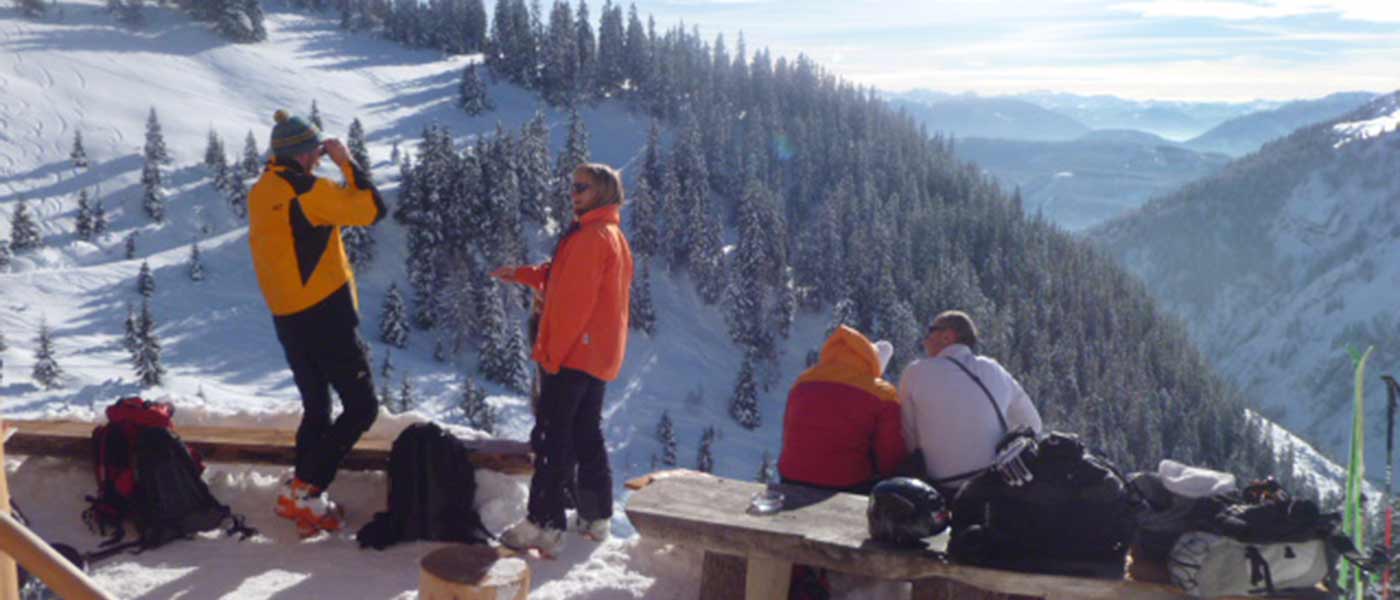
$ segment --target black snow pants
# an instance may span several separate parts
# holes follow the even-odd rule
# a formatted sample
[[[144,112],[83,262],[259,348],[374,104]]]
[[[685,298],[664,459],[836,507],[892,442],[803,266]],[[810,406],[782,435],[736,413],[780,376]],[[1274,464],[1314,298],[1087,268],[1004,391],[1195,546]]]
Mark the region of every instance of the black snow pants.
[[[562,369],[557,375],[543,374],[536,423],[531,434],[531,446],[535,459],[528,506],[528,519],[537,526],[566,530],[565,505],[566,487],[573,485],[576,473],[576,500],[580,518],[591,520],[610,518],[612,514],[612,478],[601,423],[601,413],[607,383],[577,369]]]

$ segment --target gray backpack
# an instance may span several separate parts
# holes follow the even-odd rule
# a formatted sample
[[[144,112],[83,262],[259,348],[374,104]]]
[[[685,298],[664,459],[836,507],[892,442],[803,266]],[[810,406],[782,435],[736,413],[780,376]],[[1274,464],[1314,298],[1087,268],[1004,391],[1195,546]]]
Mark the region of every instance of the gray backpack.
[[[1171,550],[1168,568],[1173,582],[1195,597],[1254,595],[1274,596],[1292,590],[1313,589],[1330,576],[1338,554],[1330,548],[1327,539],[1265,543],[1248,543],[1214,533],[1192,531],[1181,535]]]

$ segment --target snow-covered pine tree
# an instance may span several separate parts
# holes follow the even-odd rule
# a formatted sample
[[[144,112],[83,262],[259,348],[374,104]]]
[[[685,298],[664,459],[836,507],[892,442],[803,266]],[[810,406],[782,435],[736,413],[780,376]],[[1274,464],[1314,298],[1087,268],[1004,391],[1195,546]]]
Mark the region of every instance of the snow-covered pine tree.
[[[377,245],[371,229],[364,227],[347,226],[341,228],[343,243],[349,259],[356,271],[362,271],[368,268],[373,261],[376,254]]]
[[[136,243],[137,231],[133,230],[127,234],[124,239],[124,257],[128,260],[134,259],[136,251]]]
[[[53,389],[62,387],[63,372],[56,360],[51,333],[45,318],[41,317],[38,334],[36,338],[35,361],[31,375],[32,379],[46,389]]]
[[[386,382],[391,380],[395,372],[395,367],[392,362],[391,357],[392,351],[386,351],[380,367],[379,374],[380,379]]]
[[[401,160],[401,153],[398,141],[395,141],[392,145],[390,160],[391,164],[395,165],[399,165]]]
[[[133,357],[133,365],[136,374],[143,387],[160,385],[166,371],[160,361],[161,345],[155,333],[155,321],[150,311],[148,301],[143,299],[142,309],[137,324],[137,337],[136,350]]]
[[[260,0],[242,0],[243,12],[250,27],[246,38],[240,41],[252,43],[266,41],[267,37],[267,32],[265,26],[265,15],[261,7]]]
[[[38,227],[29,211],[26,201],[20,197],[12,211],[10,249],[17,253],[33,249],[41,246],[41,239]]]
[[[531,387],[532,370],[529,350],[526,345],[521,328],[513,321],[508,319],[506,335],[505,359],[509,362],[509,381],[503,382],[508,388],[521,393],[528,393]]]
[[[75,220],[75,233],[79,239],[90,241],[94,234],[94,228],[93,211],[86,188],[82,188],[79,193],[77,214]]]
[[[629,5],[627,26],[623,48],[622,66],[626,81],[624,85],[630,91],[635,92],[645,85],[652,60],[652,43],[638,14],[635,2]]]
[[[196,282],[203,281],[205,277],[205,270],[203,265],[199,248],[198,241],[191,243],[188,267],[188,274],[191,280]]]
[[[240,169],[231,169],[230,175],[227,179],[228,183],[226,194],[230,211],[236,216],[241,219],[246,217],[247,211],[247,207],[246,203],[249,191]]]
[[[580,98],[587,99],[594,96],[596,87],[597,47],[588,7],[586,0],[579,0],[575,19],[576,33],[576,44],[578,61],[575,73],[575,96]]]
[[[316,100],[313,98],[308,119],[319,131],[324,131],[324,126],[320,114]]]
[[[849,298],[843,298],[836,303],[832,308],[831,319],[828,324],[825,335],[828,338],[840,325],[856,326],[858,317],[855,302]]]
[[[472,377],[466,375],[463,382],[463,388],[460,406],[467,424],[473,428],[489,434],[495,434],[497,419],[495,411],[486,401],[486,394]]]
[[[88,159],[83,144],[81,130],[75,130],[73,146],[70,154],[70,158],[73,162],[75,168],[85,168],[89,166]]]
[[[644,257],[656,257],[660,252],[662,243],[658,223],[657,205],[654,192],[646,176],[636,178],[636,184],[628,195],[628,203],[630,207],[629,223],[630,227],[629,243],[635,253]]]
[[[144,297],[149,298],[156,291],[156,282],[152,272],[149,267],[148,262],[144,260],[138,273],[137,282],[137,291]]]
[[[598,56],[596,76],[596,92],[599,97],[611,97],[621,92],[626,78],[624,66],[625,50],[625,35],[621,4],[612,5],[611,0],[605,0],[601,13],[601,18],[598,36]]]
[[[240,164],[241,171],[244,177],[258,177],[263,169],[263,163],[253,131],[249,130],[245,138],[245,143]]]
[[[631,328],[643,332],[649,336],[654,336],[656,331],[656,315],[651,293],[650,259],[643,258],[640,274],[633,279],[630,297],[629,324]]]
[[[358,118],[353,118],[347,134],[347,149],[352,159],[362,172],[364,176],[372,181],[371,162],[368,152],[364,128]]]
[[[408,339],[409,331],[406,307],[396,283],[393,283],[388,291],[381,311],[380,328],[380,340],[397,348],[405,348]]]
[[[123,348],[131,354],[134,360],[136,352],[139,347],[139,323],[133,307],[129,301],[126,306],[127,310],[123,326],[123,337],[122,342]]]
[[[511,324],[504,307],[499,286],[493,279],[483,288],[485,309],[479,316],[482,334],[480,346],[480,372],[489,380],[522,392],[529,390],[529,373],[522,361],[524,350],[518,329]]]
[[[714,466],[714,459],[712,453],[712,446],[716,436],[716,429],[712,426],[708,426],[703,432],[697,456],[697,470],[703,472],[708,473],[713,472]]]
[[[16,3],[22,15],[27,18],[38,18],[43,16],[47,12],[48,4],[43,0],[16,0]]]
[[[218,163],[224,158],[224,150],[222,142],[215,130],[211,127],[208,133],[207,141],[204,156],[204,165],[212,171],[217,168]]]
[[[549,131],[543,112],[537,111],[529,121],[522,126],[515,164],[520,193],[520,209],[523,218],[540,225],[545,223],[549,196],[554,191],[549,159]]]
[[[761,413],[758,406],[757,387],[754,376],[754,357],[752,352],[746,352],[730,403],[730,414],[740,425],[747,429],[752,430],[761,425]]]
[[[213,17],[215,29],[225,38],[238,43],[243,43],[259,41],[257,32],[248,9],[247,3],[243,0],[219,0],[214,8],[217,12]]]
[[[656,433],[657,441],[661,444],[662,450],[660,462],[665,465],[670,466],[676,466],[678,458],[677,455],[677,442],[673,424],[667,411],[663,411],[661,418],[657,426]]]
[[[776,483],[778,479],[775,474],[770,453],[766,450],[764,450],[762,457],[760,466],[755,478],[756,482],[761,484]]]
[[[460,86],[460,106],[469,116],[475,116],[495,109],[494,103],[489,97],[485,83],[478,72],[476,63],[469,63],[465,68],[462,75]]]
[[[94,198],[92,202],[92,229],[93,237],[97,237],[108,231],[109,224],[101,198]]]
[[[552,209],[554,221],[561,235],[563,231],[573,219],[571,191],[573,173],[578,166],[589,161],[589,134],[585,124],[577,110],[573,108],[570,112],[569,132],[565,146],[557,158],[555,172],[556,187],[553,196]]]
[[[544,56],[541,71],[540,90],[546,101],[555,106],[571,105],[576,88],[579,52],[577,42],[577,32],[568,3],[564,0],[555,0],[551,10],[546,38],[542,40],[540,48]]]
[[[11,242],[4,240],[0,240],[0,270],[7,269],[12,260]]]
[[[143,186],[143,199],[142,206],[145,213],[153,220],[157,222],[164,222],[164,192],[162,188],[162,177],[158,161],[149,158],[144,163],[141,178]]]
[[[149,112],[146,128],[145,143],[143,150],[143,156],[148,163],[153,162],[161,164],[170,164],[173,160],[167,149],[155,108],[153,106]]]
[[[398,396],[396,399],[396,414],[403,414],[412,410],[417,406],[418,400],[415,394],[415,390],[411,381],[406,372],[403,377]]]

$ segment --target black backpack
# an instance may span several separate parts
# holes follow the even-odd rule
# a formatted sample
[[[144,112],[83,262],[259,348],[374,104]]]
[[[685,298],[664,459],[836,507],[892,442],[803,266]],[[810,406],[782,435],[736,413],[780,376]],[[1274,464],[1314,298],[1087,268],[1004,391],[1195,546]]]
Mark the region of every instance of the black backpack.
[[[989,469],[971,479],[957,494],[952,504],[952,531],[948,552],[955,562],[1019,571],[1096,577],[1122,577],[1126,552],[1134,532],[1136,514],[1143,504],[1110,462],[1087,449],[1074,434],[1054,432],[1042,437],[1020,454],[1020,460],[1031,475],[1030,480],[1009,484],[998,469]],[[998,452],[1019,438],[1033,436],[1029,430],[1016,430],[998,444]]]
[[[133,455],[135,478],[134,493],[123,517],[134,525],[139,537],[135,540],[124,544],[125,529],[118,523],[112,536],[101,544],[103,549],[88,556],[93,561],[130,549],[139,552],[160,546],[177,539],[190,538],[196,533],[219,528],[229,522],[228,533],[245,539],[257,532],[245,524],[244,517],[233,513],[228,506],[218,502],[200,476],[202,469],[183,442],[172,430],[159,427],[149,427],[139,433]],[[103,535],[107,525],[98,522]]]
[[[475,484],[475,469],[470,460],[472,448],[434,423],[418,423],[409,427],[397,437],[391,448],[389,471],[388,511],[376,513],[371,521],[359,530],[356,536],[360,546],[381,550],[395,543],[414,540],[447,541],[467,543],[483,543],[494,538],[483,524],[474,506]]]

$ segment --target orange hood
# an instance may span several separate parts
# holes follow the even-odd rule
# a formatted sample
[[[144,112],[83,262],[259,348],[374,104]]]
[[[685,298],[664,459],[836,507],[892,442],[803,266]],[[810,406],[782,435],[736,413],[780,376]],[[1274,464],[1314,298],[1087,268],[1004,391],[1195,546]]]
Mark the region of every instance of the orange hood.
[[[897,401],[897,390],[881,377],[879,357],[872,342],[855,329],[841,325],[825,343],[817,363],[802,373],[797,380],[797,384],[820,381],[846,384],[869,392],[883,400]]]

